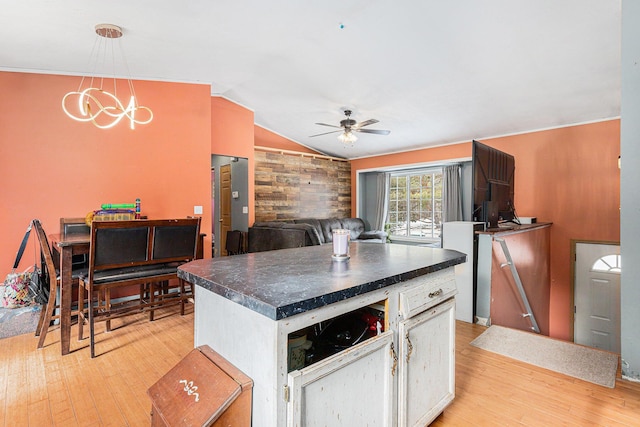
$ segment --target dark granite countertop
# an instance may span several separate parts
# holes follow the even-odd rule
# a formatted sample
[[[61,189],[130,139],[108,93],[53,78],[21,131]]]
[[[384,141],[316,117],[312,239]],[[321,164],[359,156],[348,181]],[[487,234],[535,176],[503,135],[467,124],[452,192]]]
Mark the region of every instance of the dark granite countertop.
[[[274,320],[278,320],[388,286],[465,262],[466,255],[457,251],[395,244],[362,243],[352,244],[350,248],[351,259],[345,262],[331,261],[332,245],[327,245],[263,252],[209,259],[196,260],[179,267],[178,276],[184,280],[211,291]]]
[[[552,223],[542,222],[537,223],[529,224],[514,224],[512,223],[502,224],[497,228],[489,228],[483,231],[476,231],[476,234],[488,234],[497,235],[512,234],[516,233],[529,231],[540,228],[549,227],[553,224]]]

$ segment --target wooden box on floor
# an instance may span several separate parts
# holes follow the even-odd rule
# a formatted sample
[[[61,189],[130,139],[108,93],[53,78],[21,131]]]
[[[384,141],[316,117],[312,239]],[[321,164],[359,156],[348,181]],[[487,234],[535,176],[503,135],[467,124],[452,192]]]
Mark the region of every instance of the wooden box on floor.
[[[207,346],[203,345],[194,349],[147,391],[152,401],[151,426],[251,426],[252,389],[253,381],[247,376]]]

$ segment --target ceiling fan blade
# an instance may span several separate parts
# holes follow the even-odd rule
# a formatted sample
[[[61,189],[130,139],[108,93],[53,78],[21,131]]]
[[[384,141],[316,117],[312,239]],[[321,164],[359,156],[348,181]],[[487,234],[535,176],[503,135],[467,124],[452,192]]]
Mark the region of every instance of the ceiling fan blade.
[[[342,128],[343,127],[334,125],[323,123],[316,123],[314,124],[319,125],[331,127],[342,129]]]
[[[335,130],[337,131],[333,131],[322,133],[309,136],[309,137],[313,137],[325,135],[335,133],[342,132],[342,130]]]
[[[359,123],[356,125],[355,124],[355,128],[359,128],[373,124],[380,122],[379,121],[379,120],[374,119],[370,119]]]
[[[353,129],[354,131],[363,133],[367,133],[384,135],[388,135],[390,132],[390,130],[385,130],[365,129]]]

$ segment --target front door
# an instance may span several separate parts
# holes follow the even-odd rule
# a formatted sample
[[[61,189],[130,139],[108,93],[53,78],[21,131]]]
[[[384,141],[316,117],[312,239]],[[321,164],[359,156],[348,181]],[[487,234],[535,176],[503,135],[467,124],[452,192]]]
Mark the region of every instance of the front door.
[[[620,353],[620,246],[613,244],[585,243],[576,243],[575,250],[576,255],[575,260],[574,308],[575,312],[574,325],[574,339],[576,343],[613,352]]]

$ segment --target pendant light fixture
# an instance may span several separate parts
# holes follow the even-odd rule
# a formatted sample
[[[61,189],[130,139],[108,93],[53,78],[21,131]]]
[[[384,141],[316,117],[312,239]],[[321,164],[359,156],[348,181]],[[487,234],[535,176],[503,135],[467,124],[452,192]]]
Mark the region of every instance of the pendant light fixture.
[[[123,32],[121,27],[110,24],[99,24],[95,26],[96,38],[91,56],[91,61],[93,65],[92,76],[82,76],[78,90],[67,93],[62,100],[62,108],[69,117],[80,122],[90,122],[100,129],[106,129],[114,126],[124,119],[129,121],[132,130],[136,124],[143,125],[151,122],[153,118],[153,112],[147,107],[138,105],[132,81],[120,42]],[[117,80],[115,76],[115,50],[119,50],[127,75],[129,97],[124,102],[118,97],[117,88]],[[98,77],[97,70],[99,64],[104,66],[107,60],[111,60],[113,71],[113,78]],[[112,91],[107,91],[107,84]],[[111,79],[113,83],[109,86]]]

